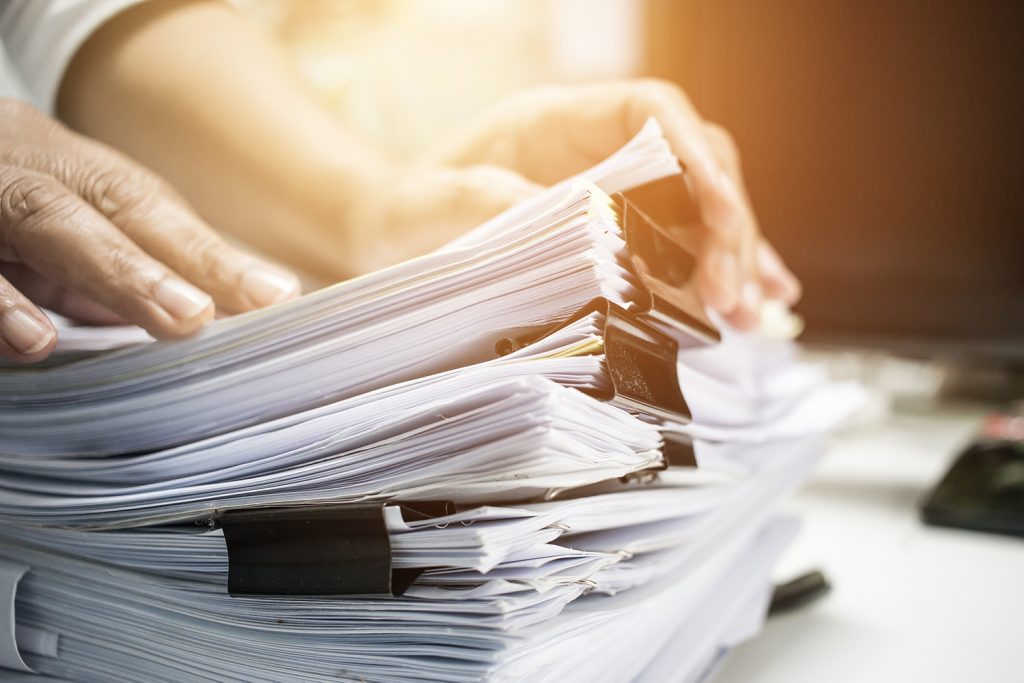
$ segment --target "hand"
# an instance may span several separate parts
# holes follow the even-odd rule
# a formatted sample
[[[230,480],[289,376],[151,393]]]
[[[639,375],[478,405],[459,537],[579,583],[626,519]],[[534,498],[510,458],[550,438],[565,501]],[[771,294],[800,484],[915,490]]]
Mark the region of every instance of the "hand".
[[[238,312],[275,303],[296,295],[299,287],[296,277],[231,248],[203,223],[163,181],[110,149],[72,133],[28,105],[11,100],[0,100],[0,356],[28,363],[46,358],[56,345],[56,330],[36,304],[86,322],[124,322],[138,324],[160,339],[189,335],[214,317],[214,305],[228,312]]]
[[[510,207],[543,190],[542,186],[527,180],[513,171],[495,166],[477,165],[460,168],[425,166],[394,170],[392,175],[375,183],[375,188],[364,191],[357,215],[350,223],[360,229],[348,231],[345,253],[349,255],[345,266],[349,274],[369,272],[433,251]]]
[[[725,315],[730,323],[742,329],[757,325],[762,297],[778,299],[793,304],[800,298],[800,284],[761,234],[745,189],[736,146],[723,128],[702,120],[682,91],[668,82],[644,80],[569,88],[555,87],[528,92],[506,101],[440,155],[438,162],[455,165],[487,163],[507,167],[532,181],[548,185],[580,172],[601,161],[628,141],[651,115],[659,121],[675,153],[687,168],[703,223],[699,249],[698,288],[705,302]]]

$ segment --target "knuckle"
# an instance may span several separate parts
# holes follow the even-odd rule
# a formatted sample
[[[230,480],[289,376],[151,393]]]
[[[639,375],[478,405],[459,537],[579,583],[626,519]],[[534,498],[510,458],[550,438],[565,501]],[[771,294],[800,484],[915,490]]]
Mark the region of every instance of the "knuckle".
[[[33,178],[22,176],[13,179],[5,184],[0,193],[0,211],[2,211],[6,230],[12,232],[19,230],[22,225],[29,221],[47,206],[46,197],[47,191],[44,184]]]
[[[666,90],[664,82],[656,79],[644,79],[638,86],[640,95],[643,100],[656,104],[664,102],[667,98]]]
[[[118,169],[104,169],[91,172],[83,192],[84,198],[104,215],[114,222],[128,214],[145,214],[155,210],[160,194],[160,184],[142,171]]]
[[[725,156],[731,162],[737,162],[740,157],[739,149],[734,138],[730,132],[722,126],[708,121],[705,125],[705,134],[711,144],[720,154]]]
[[[22,172],[9,177],[0,189],[0,214],[5,240],[8,244],[15,242],[26,232],[37,229],[42,223],[69,218],[76,208],[73,202],[65,195],[57,191],[45,177],[27,172]]]
[[[130,301],[134,302],[130,309],[144,310],[143,304],[151,298],[153,287],[163,273],[148,267],[132,249],[124,248],[115,248],[108,251],[105,262],[105,269],[107,280],[104,287],[107,291],[106,297],[114,308],[121,308],[120,304]]]
[[[107,262],[107,268],[112,282],[115,282],[127,287],[134,287],[138,285],[138,265],[134,256],[124,249],[114,249],[109,252],[109,256]]]
[[[222,280],[232,272],[229,268],[229,249],[220,237],[211,231],[201,230],[194,233],[183,246],[183,252],[190,261],[188,270],[194,273],[206,282]]]
[[[677,104],[681,100],[686,101],[686,96],[680,87],[673,82],[657,78],[646,78],[641,80],[639,86],[644,97],[654,103],[661,105]]]
[[[736,147],[735,141],[731,133],[725,128],[719,124],[712,122],[705,122],[705,128],[707,135],[720,144],[735,149]]]
[[[708,239],[722,248],[738,252],[744,249],[744,244],[748,238],[749,223],[742,209],[728,199],[724,199],[717,202],[705,223],[708,229],[707,234]]]
[[[654,91],[662,91],[674,87],[674,84],[662,78],[652,77],[645,77],[638,80],[640,85]]]

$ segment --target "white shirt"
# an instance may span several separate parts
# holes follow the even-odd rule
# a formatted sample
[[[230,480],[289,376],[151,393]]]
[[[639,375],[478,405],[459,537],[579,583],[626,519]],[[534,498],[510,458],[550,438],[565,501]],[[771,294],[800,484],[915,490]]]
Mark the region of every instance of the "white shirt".
[[[0,96],[26,99],[47,113],[53,114],[61,81],[70,62],[78,50],[97,29],[118,13],[143,0],[0,0],[0,41],[7,54],[0,54]]]

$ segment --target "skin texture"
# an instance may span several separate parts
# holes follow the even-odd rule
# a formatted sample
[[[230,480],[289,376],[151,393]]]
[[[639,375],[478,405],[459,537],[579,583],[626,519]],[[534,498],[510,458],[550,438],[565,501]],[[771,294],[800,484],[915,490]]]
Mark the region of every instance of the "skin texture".
[[[0,356],[29,363],[47,357],[56,343],[55,329],[36,304],[88,322],[128,322],[138,324],[160,339],[188,335],[213,318],[215,306],[229,312],[240,312],[296,296],[299,288],[296,277],[231,248],[193,212],[166,182],[114,151],[71,132],[28,105],[0,99]]]
[[[267,253],[330,281],[349,277],[429,251],[549,184],[587,168],[625,143],[651,115],[658,119],[690,176],[700,211],[698,287],[704,300],[740,329],[757,325],[761,299],[770,297],[794,303],[801,287],[761,233],[745,189],[735,144],[723,129],[702,119],[682,91],[665,81],[641,80],[575,87],[544,88],[513,97],[416,164],[399,164],[354,138],[291,74],[272,42],[253,30],[225,3],[197,0],[189,2],[145,3],[116,16],[89,39],[65,74],[58,101],[58,114],[71,127],[124,152],[166,178],[208,222]]]

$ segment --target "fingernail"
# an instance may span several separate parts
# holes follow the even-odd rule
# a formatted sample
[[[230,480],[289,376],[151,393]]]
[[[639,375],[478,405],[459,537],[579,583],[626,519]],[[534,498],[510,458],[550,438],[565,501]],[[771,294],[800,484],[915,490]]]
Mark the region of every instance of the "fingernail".
[[[738,295],[737,289],[738,269],[737,259],[733,253],[729,251],[723,250],[718,252],[713,262],[713,275],[720,295],[718,302],[710,302],[716,308],[725,314],[736,308]]]
[[[20,353],[27,355],[35,353],[46,347],[51,341],[55,332],[30,315],[19,309],[13,309],[6,312],[0,320],[0,329],[5,340]]]
[[[165,277],[157,286],[154,293],[157,302],[173,317],[180,320],[187,320],[197,316],[213,304],[209,295],[186,283],[173,277]]]
[[[242,282],[242,289],[251,302],[258,306],[267,306],[286,299],[298,290],[298,280],[293,275],[261,266],[256,266],[251,268],[244,274]]]
[[[758,319],[760,316],[761,308],[763,296],[761,286],[755,282],[751,281],[743,285],[741,298],[742,300],[742,307]]]

